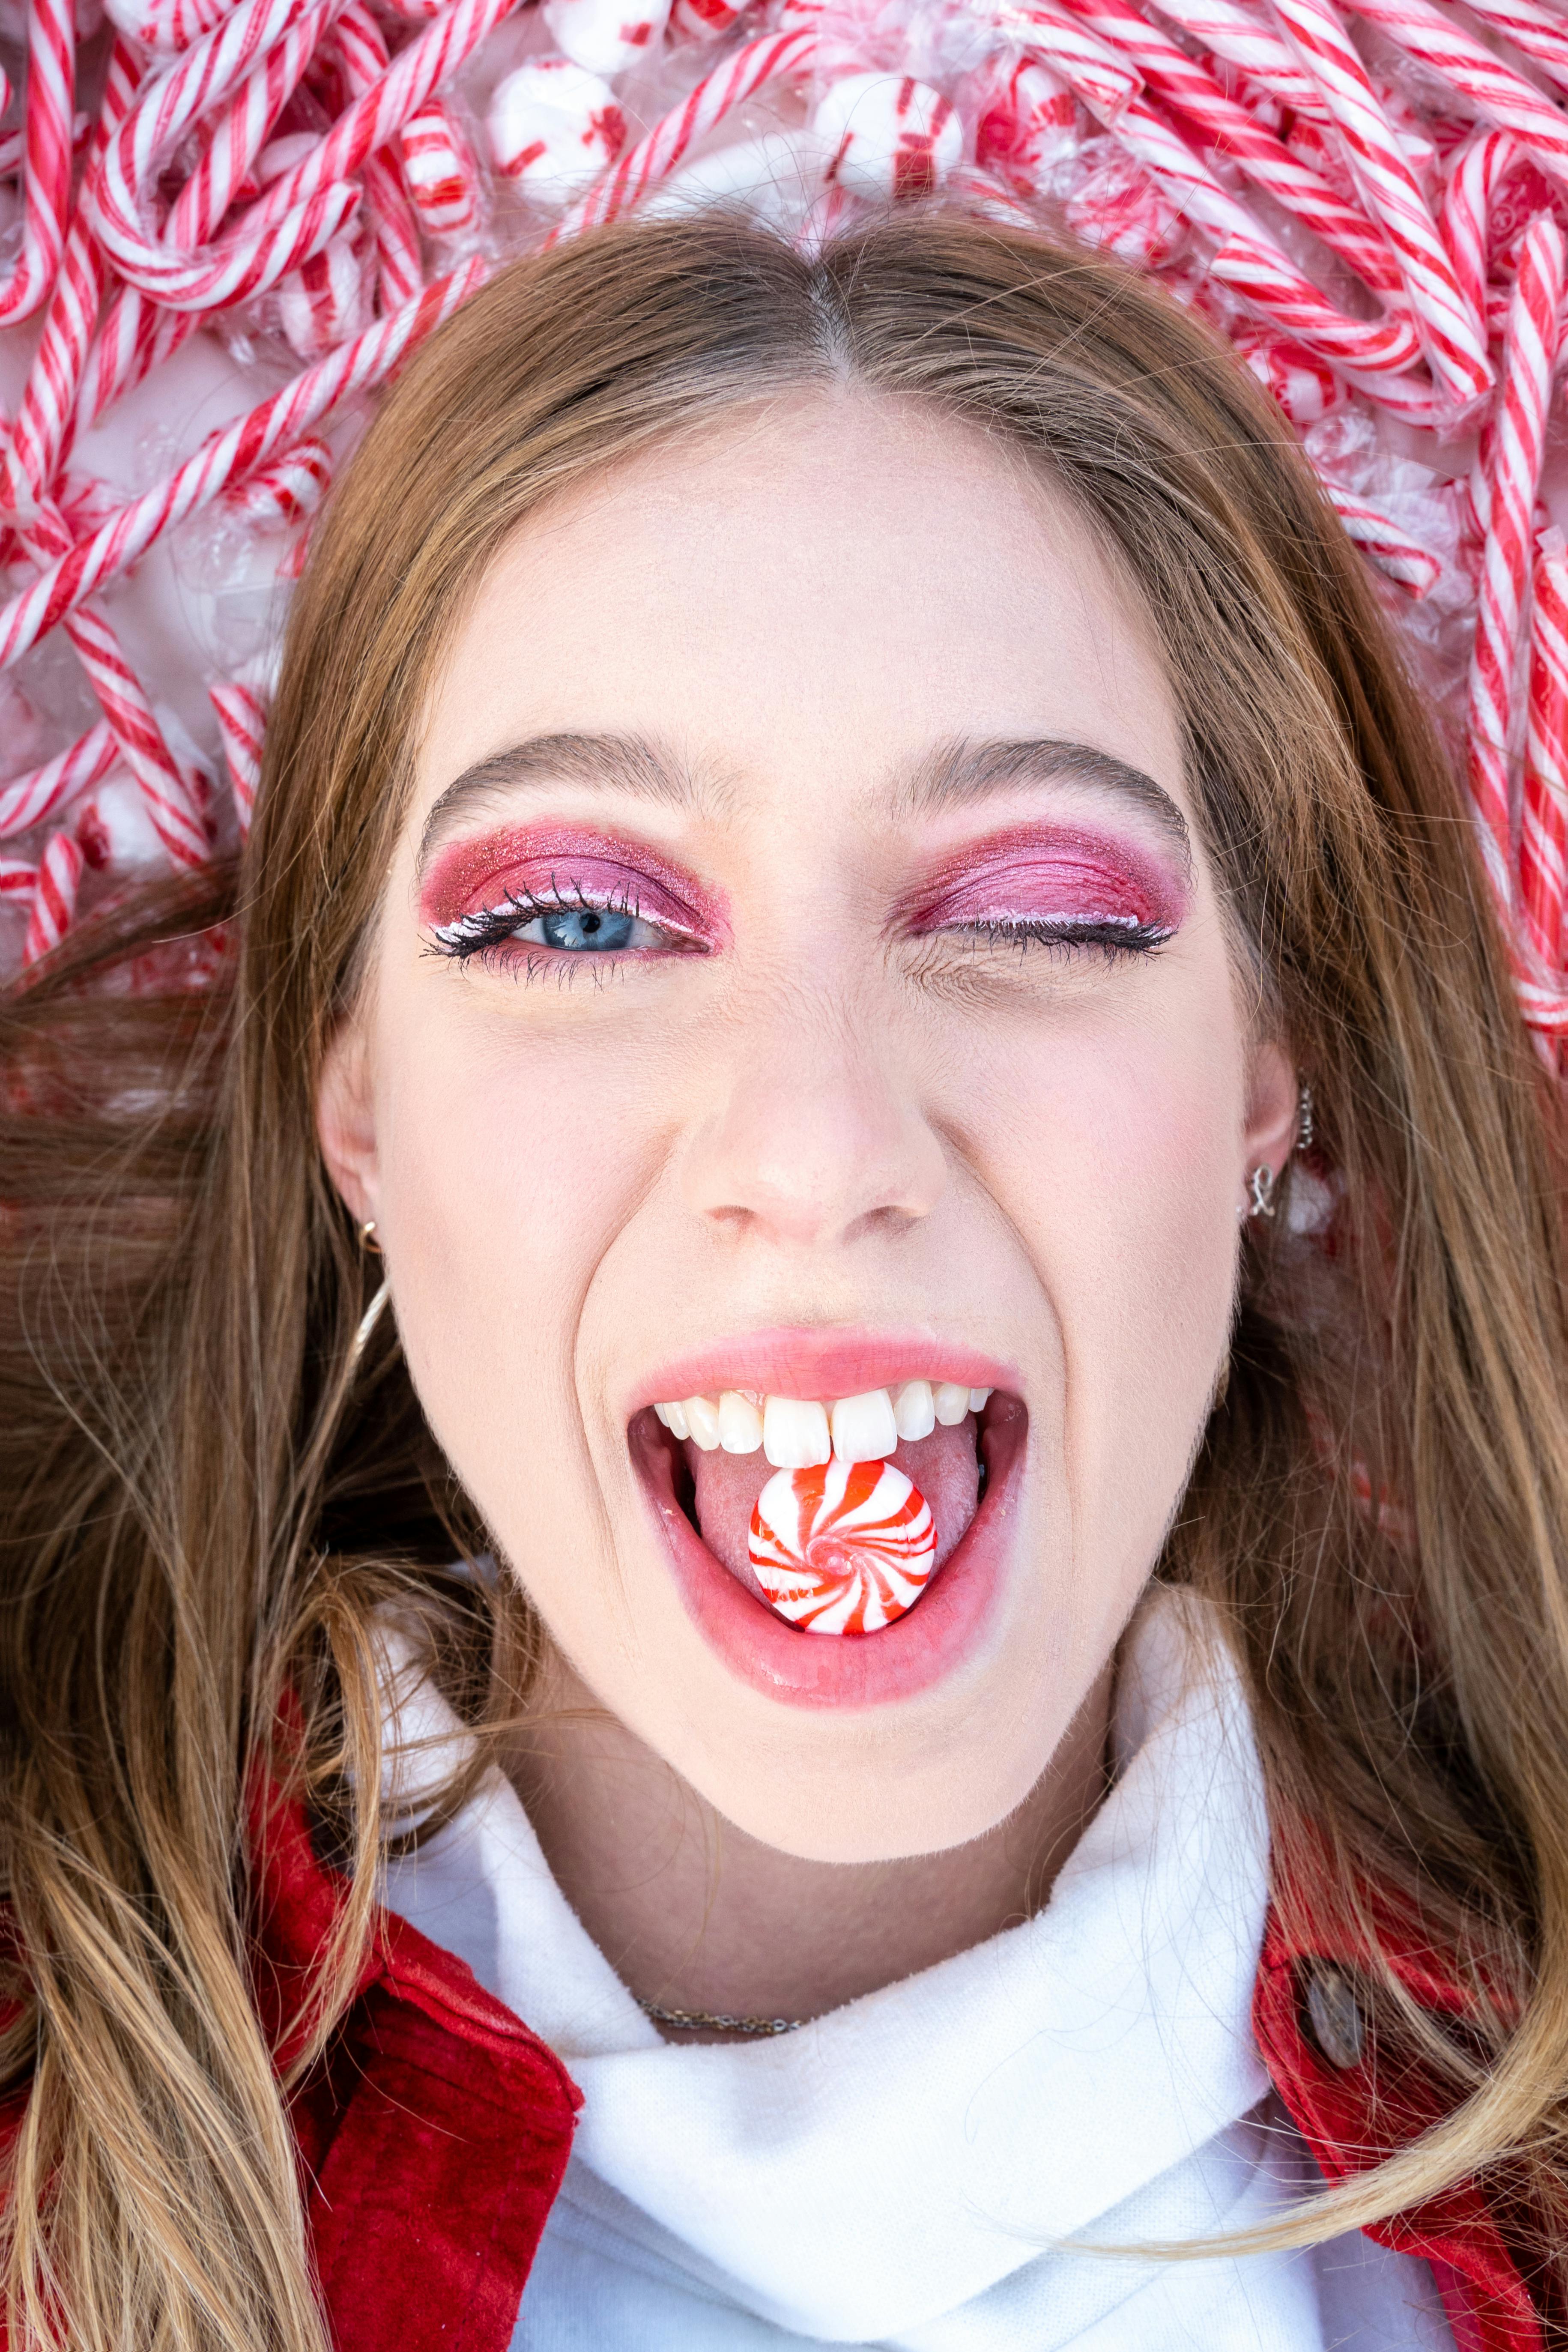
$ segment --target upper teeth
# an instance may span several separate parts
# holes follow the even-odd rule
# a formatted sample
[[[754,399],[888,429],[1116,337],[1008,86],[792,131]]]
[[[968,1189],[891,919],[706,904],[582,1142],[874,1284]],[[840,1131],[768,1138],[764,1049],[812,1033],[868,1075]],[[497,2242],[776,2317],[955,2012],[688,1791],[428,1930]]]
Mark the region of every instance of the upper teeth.
[[[749,1454],[761,1447],[772,1466],[783,1469],[805,1468],[826,1463],[833,1456],[851,1463],[891,1456],[900,1440],[917,1440],[929,1435],[936,1424],[956,1425],[970,1412],[982,1411],[993,1391],[988,1388],[913,1380],[894,1390],[883,1388],[828,1402],[733,1390],[655,1404],[656,1415],[678,1439],[689,1439],[702,1449]]]

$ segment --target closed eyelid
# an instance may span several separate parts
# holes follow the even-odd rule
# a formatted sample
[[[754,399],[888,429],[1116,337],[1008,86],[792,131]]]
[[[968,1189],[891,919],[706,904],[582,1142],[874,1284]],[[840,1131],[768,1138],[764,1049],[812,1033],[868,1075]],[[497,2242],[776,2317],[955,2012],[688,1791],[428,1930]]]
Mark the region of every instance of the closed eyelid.
[[[1071,919],[1127,920],[1168,931],[1177,928],[1186,910],[1190,893],[1187,877],[1174,870],[1173,861],[1122,835],[1059,822],[1009,829],[950,852],[905,894],[897,913],[901,925],[916,932],[959,925],[1052,914]]]

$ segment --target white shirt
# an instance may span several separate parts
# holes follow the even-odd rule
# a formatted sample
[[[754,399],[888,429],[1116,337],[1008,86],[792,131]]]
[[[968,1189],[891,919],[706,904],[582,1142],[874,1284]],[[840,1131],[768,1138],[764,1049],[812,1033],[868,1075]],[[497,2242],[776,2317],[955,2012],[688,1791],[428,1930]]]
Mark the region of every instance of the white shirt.
[[[585,2095],[573,2157],[524,2296],[511,2352],[776,2352],[816,2343],[924,2352],[1448,2352],[1452,2342],[1426,2266],[1353,2233],[1310,2252],[1160,2263],[1074,2247],[1182,2240],[1251,2226],[1320,2183],[1309,2154],[1272,2095],[1248,2023],[1267,1898],[1267,1837],[1258,1759],[1235,1673],[1190,1598],[1162,1591],[1145,1604],[1127,1646],[1115,1709],[1115,1784],[1034,1920],[773,2041],[688,2047],[664,2042],[585,1932],[554,1882],[516,1794],[498,1776],[429,1846],[388,1869],[387,1902],[474,1974],[560,2053]]]

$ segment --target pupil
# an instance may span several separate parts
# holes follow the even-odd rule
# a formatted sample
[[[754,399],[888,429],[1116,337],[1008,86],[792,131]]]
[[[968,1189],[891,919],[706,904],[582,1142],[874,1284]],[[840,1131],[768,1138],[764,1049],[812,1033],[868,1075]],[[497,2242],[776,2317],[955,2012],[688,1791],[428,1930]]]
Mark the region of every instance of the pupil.
[[[626,946],[636,919],[628,913],[592,908],[576,908],[548,913],[542,918],[542,938],[550,947],[569,950],[614,950]]]

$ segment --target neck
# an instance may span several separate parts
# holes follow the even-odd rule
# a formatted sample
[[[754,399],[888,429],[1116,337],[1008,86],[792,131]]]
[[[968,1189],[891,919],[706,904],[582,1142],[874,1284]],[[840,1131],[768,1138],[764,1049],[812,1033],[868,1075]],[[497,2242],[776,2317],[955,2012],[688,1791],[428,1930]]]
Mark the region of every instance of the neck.
[[[891,1861],[829,1864],[788,1855],[747,1836],[598,1705],[564,1661],[554,1660],[510,1771],[557,1883],[585,1928],[636,1996],[674,2011],[805,2020],[942,1961],[1032,1916],[1046,1901],[1056,1874],[1106,1792],[1111,1673],[1108,1666],[1029,1798],[996,1830],[959,1848]],[[678,2040],[721,2038],[682,2029]]]

